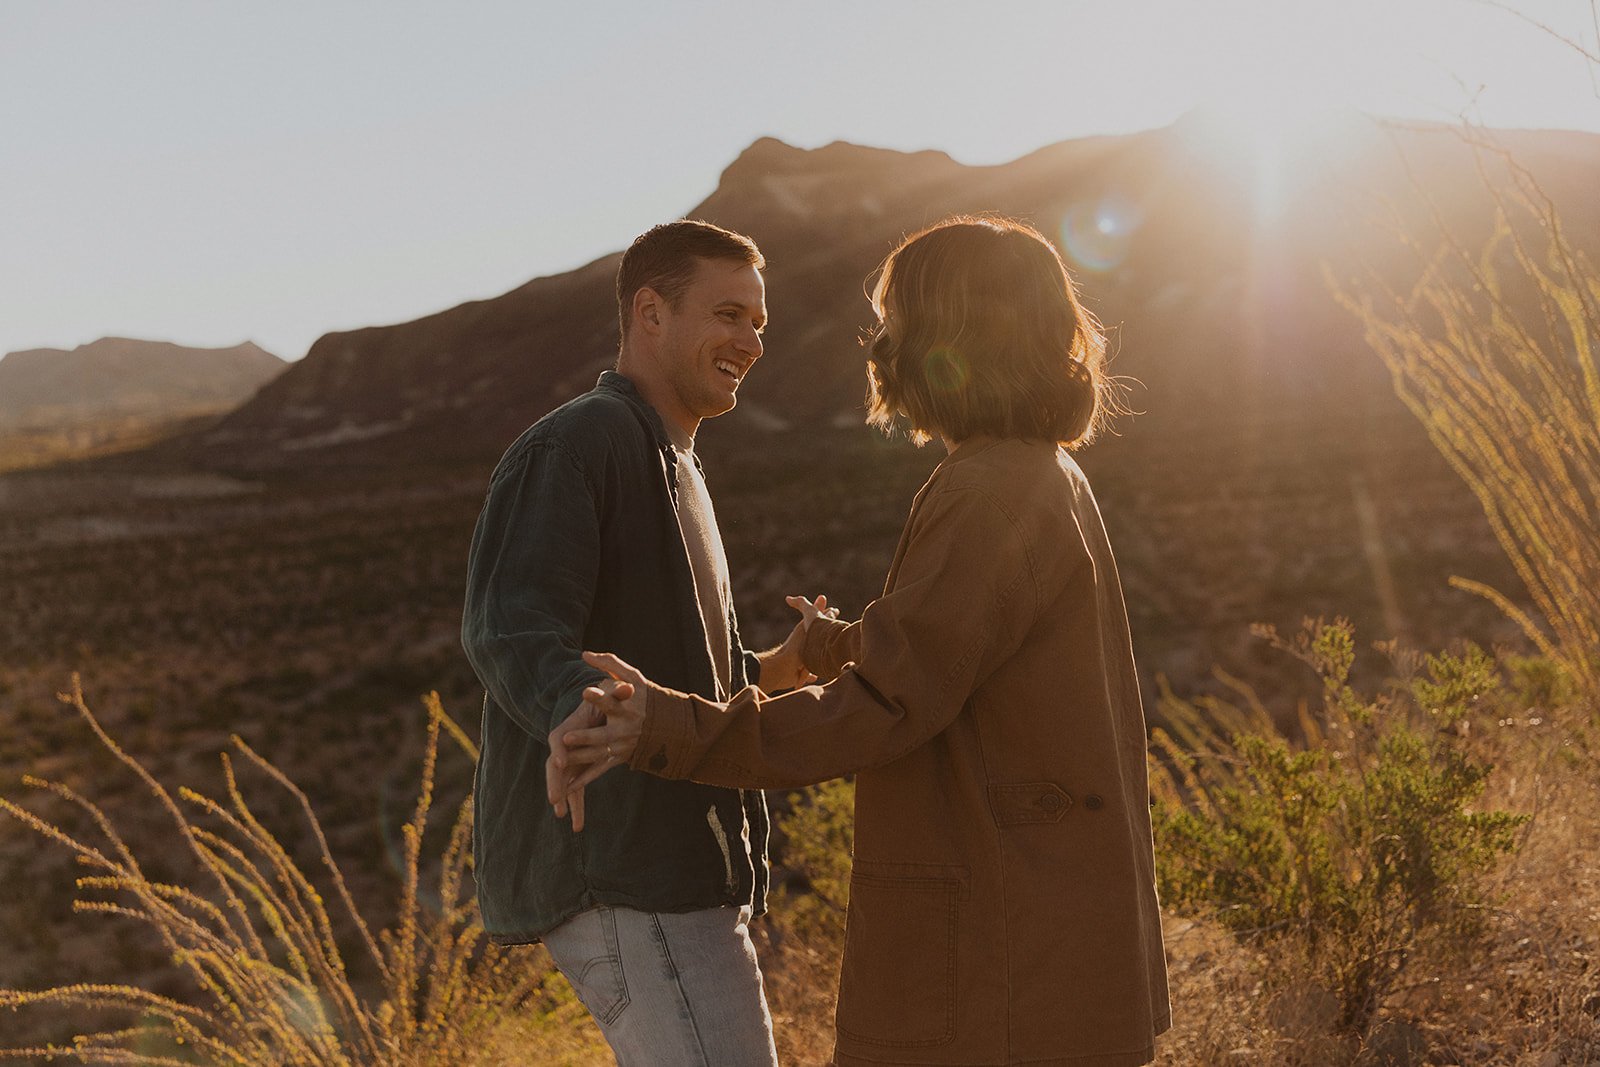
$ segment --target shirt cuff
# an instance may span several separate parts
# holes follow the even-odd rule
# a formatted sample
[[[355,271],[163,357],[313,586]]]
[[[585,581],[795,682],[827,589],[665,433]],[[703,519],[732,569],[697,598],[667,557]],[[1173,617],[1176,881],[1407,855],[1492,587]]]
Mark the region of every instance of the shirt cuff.
[[[646,712],[629,767],[665,778],[681,778],[689,728],[692,717],[692,699],[684,693],[651,685],[646,687]]]

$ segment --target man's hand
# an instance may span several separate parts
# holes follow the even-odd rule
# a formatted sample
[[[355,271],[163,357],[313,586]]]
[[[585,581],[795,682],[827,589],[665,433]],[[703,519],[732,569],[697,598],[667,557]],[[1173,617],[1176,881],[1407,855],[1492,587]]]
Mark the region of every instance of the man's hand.
[[[836,611],[828,611],[826,596],[819,596],[815,603],[802,596],[790,596],[785,599],[789,606],[800,612],[802,617],[779,647],[756,654],[761,666],[759,685],[763,692],[769,693],[810,684],[818,679],[804,668],[803,651],[807,631],[812,620],[818,617],[836,617]]]
[[[631,758],[642,728],[645,711],[645,690],[651,683],[636,669],[612,654],[585,652],[585,662],[612,675],[612,679],[583,690],[583,704],[550,734],[551,754],[547,762],[547,796],[559,818],[571,814],[574,832],[581,831],[584,823],[583,791],[587,784]]]
[[[582,789],[570,790],[568,783],[566,737],[573,731],[604,724],[604,712],[600,707],[588,701],[586,691],[585,698],[571,714],[551,731],[548,737],[551,752],[546,764],[547,797],[559,819],[571,816],[574,831],[581,831],[584,823],[584,794]],[[602,684],[609,687],[620,687],[621,683],[610,681]]]
[[[837,619],[838,614],[837,609],[829,608],[826,595],[819,595],[814,602],[803,596],[795,595],[785,598],[787,605],[800,613],[801,618],[796,627],[802,633],[809,629],[810,624],[817,618]]]

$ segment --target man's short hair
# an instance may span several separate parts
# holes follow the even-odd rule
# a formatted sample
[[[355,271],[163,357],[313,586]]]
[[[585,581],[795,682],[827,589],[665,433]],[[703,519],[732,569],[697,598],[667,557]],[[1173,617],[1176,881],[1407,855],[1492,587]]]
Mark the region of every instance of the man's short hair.
[[[616,287],[620,326],[623,339],[628,334],[634,297],[641,288],[651,288],[675,310],[701,260],[734,260],[764,270],[765,260],[755,243],[748,237],[703,221],[684,219],[654,227],[637,237],[624,254],[617,276]]]
[[[1075,445],[1091,440],[1103,418],[1120,410],[1116,383],[1105,373],[1105,337],[1097,321],[1080,303],[1063,261],[1051,243],[1030,226],[1005,218],[960,216],[947,219],[906,239],[885,261],[871,299],[882,323],[869,355],[869,422],[887,431],[903,420],[916,444],[940,434],[956,442],[977,435],[1043,440]]]

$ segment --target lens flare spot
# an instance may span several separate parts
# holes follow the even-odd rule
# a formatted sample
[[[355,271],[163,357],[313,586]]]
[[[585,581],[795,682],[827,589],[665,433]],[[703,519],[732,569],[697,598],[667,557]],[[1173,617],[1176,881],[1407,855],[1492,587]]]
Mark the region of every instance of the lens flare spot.
[[[965,389],[970,377],[969,367],[964,356],[953,347],[940,346],[932,349],[925,358],[925,377],[930,387],[937,391],[949,393],[959,392]]]
[[[1132,237],[1141,220],[1138,211],[1126,201],[1116,196],[1107,196],[1097,200],[1074,203],[1067,211],[1061,225],[1061,244],[1074,263],[1084,269],[1099,272],[1111,270],[1122,264],[1128,255]]]

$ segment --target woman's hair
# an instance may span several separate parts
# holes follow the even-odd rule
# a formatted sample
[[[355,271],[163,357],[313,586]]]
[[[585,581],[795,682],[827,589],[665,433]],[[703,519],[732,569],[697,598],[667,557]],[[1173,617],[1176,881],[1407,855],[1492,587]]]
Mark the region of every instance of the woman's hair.
[[[945,220],[906,239],[885,261],[870,300],[881,322],[869,354],[869,422],[889,431],[901,417],[908,423],[911,439],[920,445],[939,433],[955,442],[977,435],[1044,440],[1077,446],[1089,442],[1109,413],[1119,410],[1115,384],[1105,372],[1105,338],[1098,321],[1081,306],[1060,256],[1045,238],[1026,224],[1003,218],[958,216]]]

